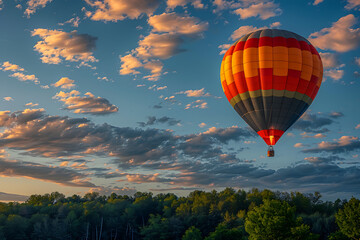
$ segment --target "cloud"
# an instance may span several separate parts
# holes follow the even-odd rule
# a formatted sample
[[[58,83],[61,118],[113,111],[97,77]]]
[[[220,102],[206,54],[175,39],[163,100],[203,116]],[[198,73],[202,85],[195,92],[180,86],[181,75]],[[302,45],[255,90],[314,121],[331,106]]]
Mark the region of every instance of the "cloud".
[[[80,22],[80,18],[79,17],[76,17],[72,18],[68,20],[63,23],[58,23],[58,25],[62,26],[66,24],[70,24],[74,27],[78,27]]]
[[[60,80],[53,84],[51,84],[55,87],[60,87],[64,89],[70,89],[76,86],[74,83],[74,80],[72,80],[67,77],[62,77]]]
[[[231,47],[231,44],[221,44],[223,45],[219,45],[218,48],[222,49],[220,53],[218,54],[221,55],[225,54],[227,50]]]
[[[313,5],[317,5],[323,2],[325,0],[315,0],[313,3]]]
[[[36,76],[32,74],[33,75],[27,75],[20,72],[16,72],[10,75],[10,77],[12,77],[16,78],[21,81],[31,81],[35,83],[35,84],[39,84],[40,83],[38,79],[38,78],[34,77]]]
[[[121,74],[119,75],[137,74],[141,73],[140,72],[134,69],[142,67],[143,65],[137,58],[130,54],[129,54],[122,57],[120,55],[120,59],[122,63],[119,73]]]
[[[337,54],[331,53],[324,53],[320,52],[319,54],[320,54],[322,62],[324,69],[337,68],[341,67],[340,66],[339,57]]]
[[[167,0],[166,4],[167,2],[168,9],[173,9],[177,7],[178,6],[184,7],[186,5],[191,3],[192,6],[199,9],[203,9],[204,7],[204,5],[201,0]]]
[[[25,161],[9,160],[0,157],[0,175],[10,177],[23,177],[45,181],[54,183],[66,186],[77,187],[94,187],[95,185],[91,183],[87,180],[87,175],[82,174],[70,169],[44,165],[37,163]]]
[[[120,58],[122,63],[120,70],[120,75],[135,74],[139,74],[138,68],[144,68],[150,70],[151,74],[143,77],[144,78],[150,81],[157,81],[162,74],[163,64],[159,59],[167,59],[185,50],[180,48],[180,45],[186,41],[201,37],[203,32],[208,28],[208,22],[201,22],[195,17],[181,15],[174,13],[164,13],[162,14],[149,17],[148,23],[152,28],[151,33],[139,40],[137,48],[130,52],[132,53]]]
[[[165,32],[171,34],[177,34],[195,36],[205,31],[208,27],[208,22],[200,22],[198,18],[187,16],[183,16],[177,14],[173,12],[171,13],[165,13],[158,15],[153,16],[149,18],[148,22],[151,27],[153,32]]]
[[[344,75],[344,70],[340,69],[330,69],[332,70],[328,70],[324,72],[324,76],[326,77],[330,77],[331,78],[335,81],[337,81],[341,79]]]
[[[185,106],[185,109],[196,108],[204,109],[208,107],[207,104],[208,103],[203,100],[197,100],[195,101],[190,103]]]
[[[323,138],[327,136],[322,133],[319,133],[312,135],[314,136],[307,135],[309,134],[305,132],[301,134],[302,136],[302,138]]]
[[[145,59],[154,58],[167,59],[178,53],[185,51],[181,49],[180,50],[179,45],[184,41],[179,35],[169,34],[168,33],[160,34],[151,33],[139,41],[139,46],[136,50],[138,56]]]
[[[148,80],[151,81],[158,81],[162,71],[163,67],[163,63],[157,60],[153,60],[149,62],[148,62],[143,65],[145,69],[146,69],[150,70],[151,74],[143,77],[143,78]]]
[[[360,148],[360,142],[358,137],[348,136],[343,136],[338,139],[334,139],[334,141],[333,142],[329,142],[323,141],[317,145],[317,147],[309,149],[303,150],[303,152],[308,153],[318,153],[322,152],[337,153],[341,153],[359,150]]]
[[[265,20],[271,17],[277,16],[281,14],[282,10],[279,8],[279,4],[277,4],[273,2],[261,2],[257,4],[253,4],[246,8],[240,8],[235,10],[234,13],[241,16],[239,17],[242,19],[247,19],[247,18],[259,16],[260,19]]]
[[[344,7],[348,10],[352,10],[353,9],[358,10],[360,6],[360,1],[358,0],[347,0],[347,5]]]
[[[271,24],[270,23],[270,28],[277,28],[281,26],[282,24],[279,22],[275,22]]]
[[[10,102],[8,101],[13,101],[15,100],[11,97],[5,97],[3,98],[4,100]]]
[[[303,143],[297,143],[293,146],[296,148],[300,148],[304,147]]]
[[[266,27],[260,28],[259,28],[251,26],[242,26],[240,27],[236,30],[234,31],[230,37],[233,41],[240,39],[241,37],[249,33],[257,30],[263,29]]]
[[[2,63],[4,64],[2,65],[3,69],[1,70],[6,71],[14,71],[12,72],[18,71],[16,72],[20,71],[24,71],[24,68],[22,68],[19,66],[15,64],[10,63],[10,62],[7,61]]]
[[[139,18],[143,14],[151,16],[160,4],[160,0],[138,0],[134,1],[120,0],[85,0],[85,2],[95,9],[93,12],[89,11],[86,12],[87,17],[89,17],[95,21],[111,21],[115,22],[123,20],[127,18],[134,19]]]
[[[35,13],[38,9],[43,8],[49,3],[53,1],[51,0],[28,0],[27,3],[27,8],[25,10],[24,14],[26,14],[28,18],[30,15]]]
[[[354,128],[356,129],[360,129],[360,123]]]
[[[95,97],[92,93],[88,92],[83,97],[79,96],[79,92],[73,91],[69,93],[65,93],[61,91],[53,97],[56,98],[63,102],[66,107],[64,108],[72,111],[75,113],[83,114],[100,115],[104,115],[112,113],[118,112],[118,107],[110,103],[107,99],[100,97]]]
[[[205,89],[203,87],[202,89],[194,90],[189,90],[177,92],[176,94],[184,94],[188,97],[207,97],[212,96],[208,93],[205,93]]]
[[[145,124],[145,122],[138,122],[139,126],[143,127],[150,126],[161,123],[162,124],[167,124],[169,126],[179,125],[181,121],[173,118],[167,117],[166,116],[159,118],[154,117],[156,116],[150,116],[149,118],[148,116],[148,120]]]
[[[14,194],[7,193],[1,192],[0,193],[0,203],[1,201],[10,202],[14,201],[19,202],[19,201],[22,202],[27,200],[29,196]],[[0,3],[1,5],[1,1]]]
[[[198,126],[201,128],[205,127],[207,124],[205,123],[200,123]]]
[[[55,158],[78,155],[87,156],[94,155],[113,158],[116,164],[118,164],[125,168],[141,165],[146,162],[156,162],[162,160],[171,161],[178,158],[183,159],[189,158],[208,159],[215,159],[225,154],[218,145],[221,144],[226,144],[231,141],[237,141],[256,136],[249,130],[236,127],[226,128],[212,128],[202,134],[177,136],[171,130],[163,130],[150,128],[144,129],[124,127],[125,128],[116,127],[106,124],[100,125],[96,125],[85,118],[74,118],[55,116],[46,116],[43,109],[27,109],[21,112],[14,112],[6,111],[0,112],[0,127],[6,128],[0,134],[0,147],[16,150],[23,154],[34,156],[40,156],[50,158]],[[159,119],[167,123],[173,119]],[[238,159],[233,155],[229,155],[229,158]]]
[[[95,192],[99,193],[100,196],[104,195],[109,196],[113,193],[115,193],[118,195],[123,195],[132,196],[138,191],[134,188],[124,187],[112,187],[96,186],[98,187],[91,188],[89,191],[90,193]]]
[[[329,28],[324,28],[318,32],[313,33],[309,35],[309,40],[314,46],[319,48],[323,50],[331,50],[339,52],[347,52],[355,49],[359,46],[360,40],[360,28],[350,28],[356,24],[357,20],[353,14],[349,14],[349,15],[342,17]]]
[[[324,126],[328,126],[336,122],[333,120],[343,116],[343,114],[338,112],[334,113],[327,114],[317,113],[317,114],[305,112],[301,117],[291,128],[311,133],[322,133],[330,131]]]
[[[41,59],[43,63],[54,64],[60,64],[63,60],[73,62],[79,62],[83,64],[90,62],[95,62],[99,61],[93,56],[93,51],[96,47],[96,42],[97,38],[87,34],[78,34],[77,31],[67,32],[62,31],[58,30],[51,30],[38,28],[32,31],[32,36],[39,36],[42,40],[37,42],[34,49],[42,55]]]
[[[159,173],[151,174],[136,174],[122,173],[121,175],[127,179],[124,179],[118,180],[119,182],[124,181],[131,182],[139,184],[141,183],[158,182],[169,182],[170,180],[171,179],[162,178],[158,175],[160,175]]]

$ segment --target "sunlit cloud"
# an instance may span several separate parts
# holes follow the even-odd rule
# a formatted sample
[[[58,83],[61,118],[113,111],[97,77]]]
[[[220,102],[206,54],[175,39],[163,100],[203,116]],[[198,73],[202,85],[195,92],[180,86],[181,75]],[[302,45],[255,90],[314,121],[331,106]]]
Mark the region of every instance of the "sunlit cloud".
[[[4,61],[2,67],[4,68],[1,70],[6,71],[11,71],[15,72],[24,71],[24,68],[22,68],[19,66],[15,64],[9,63],[11,62],[6,61],[5,63]]]
[[[188,97],[207,97],[212,96],[208,93],[206,93],[204,88],[196,90],[189,90],[177,92],[176,94],[183,94],[187,96]]]
[[[10,75],[10,77],[12,77],[16,78],[21,81],[30,81],[36,83],[34,84],[38,84],[40,83],[37,77],[36,78],[34,74],[30,75],[24,74],[20,72],[16,72]]]
[[[177,7],[178,6],[184,7],[188,4],[190,4],[194,7],[199,9],[203,9],[204,7],[204,5],[201,0],[167,0],[167,2],[166,2],[169,9],[173,9]]]
[[[310,34],[309,40],[314,46],[319,48],[323,50],[331,50],[339,52],[347,52],[351,50],[355,49],[359,46],[360,40],[360,28],[350,28],[357,23],[357,18],[353,14],[349,14],[349,15],[342,17],[329,28],[325,28],[317,32]]]
[[[42,55],[41,59],[43,63],[54,64],[58,64],[65,60],[65,61],[85,63],[98,61],[93,55],[93,51],[96,46],[96,42],[97,38],[87,34],[78,34],[77,31],[67,32],[62,31],[58,30],[51,30],[38,28],[32,31],[32,36],[39,36],[42,40],[36,43],[34,49]]]
[[[30,15],[34,14],[38,9],[43,8],[49,3],[53,1],[51,0],[28,0],[26,4],[27,4],[27,8],[25,10],[24,14],[28,16],[26,17],[30,17]]]
[[[257,15],[260,19],[265,20],[271,17],[277,16],[281,14],[282,10],[279,8],[279,4],[277,4],[273,2],[259,2],[261,3],[249,5],[249,7],[236,9],[234,12],[235,14],[240,15],[241,20],[242,19],[246,19],[252,17],[257,17]]]
[[[79,17],[76,17],[72,18],[62,23],[58,23],[58,25],[62,26],[66,24],[69,24],[73,26],[74,27],[78,27],[80,22],[80,18]]]
[[[4,100],[9,102],[10,101],[14,101],[14,99],[13,98],[8,96],[9,97],[5,97],[3,98]]]
[[[185,109],[195,108],[204,109],[208,108],[208,106],[207,102],[206,102],[203,100],[197,100],[195,101],[190,103],[185,106]]]
[[[55,87],[59,87],[65,89],[70,89],[76,86],[74,83],[75,81],[70,79],[67,77],[62,77],[60,80],[53,84],[51,84]]]
[[[96,10],[92,11],[86,11],[86,16],[90,18],[95,21],[111,21],[115,22],[123,20],[127,18],[133,19],[137,19],[143,14],[148,15],[152,15],[159,5],[161,0],[139,0],[135,1],[119,0],[85,0],[86,3]]]
[[[59,99],[60,101],[64,102],[65,109],[73,111],[74,113],[83,114],[100,115],[104,115],[118,112],[118,108],[114,105],[110,103],[107,99],[100,97],[95,97],[92,93],[88,92],[83,97],[79,96],[80,92],[72,90],[74,91],[67,93],[61,91],[54,96],[55,99]]]
[[[360,1],[358,0],[347,0],[347,5],[344,7],[348,10],[353,10],[351,9],[358,10],[360,7]]]
[[[165,32],[171,34],[192,35],[196,35],[201,33],[205,31],[208,27],[208,22],[200,22],[198,18],[193,17],[180,15],[173,12],[174,13],[165,13],[158,15],[153,16],[149,18],[148,22],[151,27],[153,32]]]
[[[313,2],[313,6],[314,4],[315,6],[323,2],[325,0],[316,0]]]
[[[335,139],[331,142],[327,141],[323,141],[317,144],[317,147],[304,150],[302,152],[311,153],[327,152],[334,153],[339,153],[355,151],[360,149],[360,142],[358,137],[350,136],[343,136],[338,139]]]
[[[45,165],[37,163],[25,161],[9,160],[0,157],[0,176],[15,177],[22,177],[40,180],[54,183],[66,186],[77,187],[95,187],[95,185],[88,181],[88,176],[75,171],[70,169],[60,167],[50,166]]]

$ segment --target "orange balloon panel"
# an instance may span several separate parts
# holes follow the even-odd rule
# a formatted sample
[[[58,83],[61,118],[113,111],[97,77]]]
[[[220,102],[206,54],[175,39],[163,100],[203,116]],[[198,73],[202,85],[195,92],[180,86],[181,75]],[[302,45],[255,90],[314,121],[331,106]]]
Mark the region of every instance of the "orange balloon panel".
[[[323,68],[321,59],[315,48],[304,38],[294,33],[288,31],[275,29],[266,29],[250,33],[238,40],[229,48],[224,57],[221,66],[221,82],[225,95],[233,107],[249,126],[255,130],[264,140],[269,145],[274,145],[288,128],[305,112],[314,99],[322,82]]]

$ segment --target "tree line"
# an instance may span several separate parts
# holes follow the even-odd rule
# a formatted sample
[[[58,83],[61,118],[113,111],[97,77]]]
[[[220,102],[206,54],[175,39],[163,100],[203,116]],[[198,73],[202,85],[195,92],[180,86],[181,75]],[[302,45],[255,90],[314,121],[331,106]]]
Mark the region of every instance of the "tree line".
[[[276,192],[268,190],[253,189],[249,191],[227,188],[219,192],[193,191],[186,197],[179,197],[172,193],[155,195],[147,192],[137,192],[132,196],[112,194],[108,196],[102,196],[97,193],[88,193],[82,197],[77,194],[69,197],[57,192],[41,195],[32,195],[23,203],[12,202],[6,203],[0,203],[0,240],[22,240],[26,239],[47,240],[51,239],[108,240],[224,240],[298,240],[327,239],[331,240],[360,239],[360,200],[353,198],[349,200],[322,201],[320,193],[308,194],[303,194],[299,192]]]

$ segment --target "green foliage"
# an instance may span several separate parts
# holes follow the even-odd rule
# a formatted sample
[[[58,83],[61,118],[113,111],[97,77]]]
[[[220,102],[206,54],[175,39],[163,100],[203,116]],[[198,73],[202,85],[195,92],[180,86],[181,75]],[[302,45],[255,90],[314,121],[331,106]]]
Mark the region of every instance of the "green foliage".
[[[336,215],[336,223],[337,223],[339,227],[341,232],[348,237],[352,239],[359,240],[360,238],[360,200],[353,198],[351,198],[349,202],[345,204],[343,209],[340,209]]]
[[[41,195],[32,195],[25,203],[0,203],[0,240],[33,239],[39,240],[94,239],[108,240],[118,239],[125,240],[156,239],[162,240],[204,239],[208,240],[221,239],[231,240],[254,239],[321,239],[340,240],[351,239],[338,229],[335,220],[335,213],[338,212],[336,220],[341,229],[350,229],[348,233],[357,236],[356,219],[359,200],[353,199],[348,203],[340,200],[333,202],[323,202],[319,193],[311,194],[276,192],[268,190],[260,190],[255,188],[249,191],[227,188],[219,192],[214,190],[210,192],[200,191],[191,192],[187,197],[178,197],[173,194],[159,194],[155,196],[151,193],[138,192],[132,196],[124,196],[113,193],[109,196],[103,196],[98,193],[89,193],[82,197],[77,195],[66,197],[62,194],[57,192]],[[345,223],[351,218],[351,224]]]
[[[282,202],[278,200],[271,200],[265,199],[263,204],[255,208],[247,214],[245,225],[246,230],[250,235],[249,239],[270,239],[274,240],[276,239],[280,240],[285,239],[309,239],[310,235],[309,226],[302,224],[302,219],[295,216],[295,208],[290,206],[288,202]]]
[[[197,228],[193,226],[190,226],[192,227],[188,228],[182,238],[182,240],[202,240],[201,231]]]

